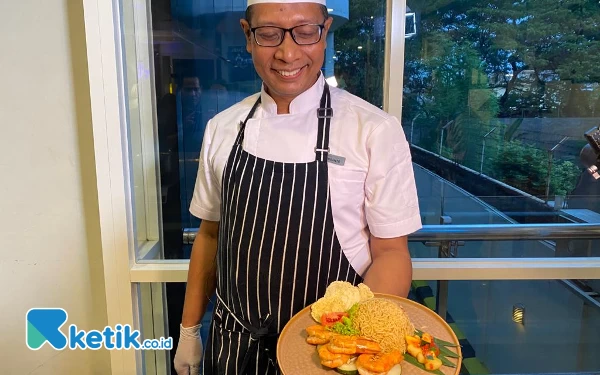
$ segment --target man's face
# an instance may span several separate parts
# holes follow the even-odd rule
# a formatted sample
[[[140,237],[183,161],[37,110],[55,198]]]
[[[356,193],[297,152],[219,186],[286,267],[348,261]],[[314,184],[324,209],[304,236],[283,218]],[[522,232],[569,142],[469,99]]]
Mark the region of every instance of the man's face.
[[[293,3],[289,4],[266,3],[253,5],[250,24],[245,20],[241,20],[241,25],[246,36],[247,44],[247,51],[252,54],[255,69],[266,85],[267,91],[275,100],[282,99],[288,101],[299,95],[311,87],[316,81],[324,61],[325,39],[333,18],[325,20],[319,4],[313,3]],[[285,33],[283,42],[278,47],[266,47],[257,45],[249,27],[274,26],[288,29],[302,24],[325,24],[321,39],[318,43],[310,45],[300,45],[296,44],[289,33]]]
[[[199,102],[201,91],[199,80],[197,77],[185,77],[183,81],[182,93],[184,101],[186,101],[186,104],[190,104],[195,105]]]

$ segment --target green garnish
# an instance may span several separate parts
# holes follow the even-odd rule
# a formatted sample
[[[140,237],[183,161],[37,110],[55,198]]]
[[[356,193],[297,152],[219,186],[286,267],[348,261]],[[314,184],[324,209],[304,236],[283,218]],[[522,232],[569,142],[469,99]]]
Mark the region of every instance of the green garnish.
[[[440,354],[441,355],[437,357],[444,356],[445,356],[453,358],[459,358],[459,355],[456,353],[451,351],[445,347],[441,346],[439,346]]]
[[[330,327],[328,329],[339,334],[350,336],[355,335],[359,335],[360,331],[354,328],[353,322],[352,320],[358,309],[358,304],[354,304],[347,312],[349,317],[342,317],[341,322],[337,322]]]
[[[346,312],[349,314],[349,319],[353,320],[354,316],[358,310],[358,304],[359,303],[355,304]]]
[[[446,358],[445,356],[441,355],[437,357],[442,361],[442,364],[447,367],[456,368],[456,365]]]
[[[339,334],[351,336],[354,335],[358,335],[361,333],[353,327],[351,320],[346,317],[341,321],[343,322],[337,322],[334,324],[329,328],[330,330]]]

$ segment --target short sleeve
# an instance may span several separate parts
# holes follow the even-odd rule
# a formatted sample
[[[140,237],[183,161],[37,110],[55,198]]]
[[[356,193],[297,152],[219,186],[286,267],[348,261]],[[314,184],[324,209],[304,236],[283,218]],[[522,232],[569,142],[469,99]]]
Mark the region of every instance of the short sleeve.
[[[365,201],[365,213],[370,232],[376,237],[383,238],[391,238],[404,236],[419,230],[422,226],[411,156],[409,146],[399,121],[394,116],[381,124],[370,134],[367,143],[369,158],[369,168],[365,183],[366,196]]]
[[[199,165],[192,199],[189,210],[191,214],[201,219],[211,221],[220,221],[220,207],[221,191],[220,181],[215,178],[214,168],[211,155],[212,144],[213,128],[210,120],[207,124],[199,157]]]

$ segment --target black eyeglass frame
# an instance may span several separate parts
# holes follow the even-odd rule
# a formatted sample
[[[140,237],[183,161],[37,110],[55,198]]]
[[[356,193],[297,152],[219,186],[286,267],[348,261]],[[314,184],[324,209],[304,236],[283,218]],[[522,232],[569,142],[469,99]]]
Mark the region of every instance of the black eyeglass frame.
[[[324,27],[325,29],[325,24],[301,24],[303,25],[298,25],[291,28],[285,28],[274,26],[268,25],[250,28],[250,30],[257,45],[264,47],[277,47],[281,45],[285,39],[285,34],[289,33],[295,43],[300,46],[314,45],[320,42],[322,38],[323,32]],[[260,44],[256,38],[256,30],[262,28],[267,28],[267,27],[271,28],[275,28],[283,31],[283,36],[280,41],[277,45],[266,45]],[[298,43],[294,35],[293,30],[297,28],[304,26],[319,26],[319,36],[318,40],[312,43],[308,43],[304,44]]]

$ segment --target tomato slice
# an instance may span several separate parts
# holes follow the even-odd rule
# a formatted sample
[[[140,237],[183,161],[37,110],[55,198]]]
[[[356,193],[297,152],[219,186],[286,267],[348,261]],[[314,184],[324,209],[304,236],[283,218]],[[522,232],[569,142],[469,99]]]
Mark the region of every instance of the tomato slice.
[[[438,347],[433,343],[429,344],[426,344],[421,346],[422,351],[426,358],[429,355],[433,355],[434,357],[438,357],[440,353],[440,351]]]
[[[341,322],[342,318],[345,317],[349,317],[348,313],[344,312],[329,312],[331,313],[326,313],[322,314],[321,319],[321,324],[328,327],[331,326],[337,322]]]

